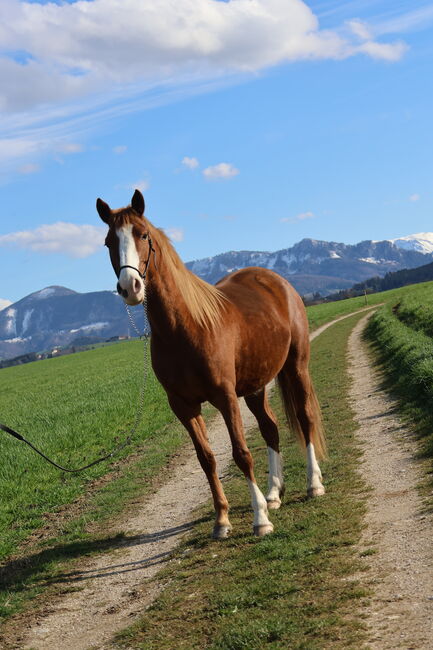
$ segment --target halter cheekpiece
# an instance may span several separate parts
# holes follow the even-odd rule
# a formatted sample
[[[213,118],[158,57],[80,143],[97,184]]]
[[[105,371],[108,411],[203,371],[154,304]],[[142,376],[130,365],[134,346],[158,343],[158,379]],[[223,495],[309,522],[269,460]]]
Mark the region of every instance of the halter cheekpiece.
[[[119,273],[118,271],[117,277],[119,277],[122,269],[129,268],[135,270],[139,275],[143,281],[145,281],[148,268],[152,252],[153,252],[154,256],[154,262],[156,268],[156,252],[153,246],[152,240],[149,235],[146,235],[149,245],[149,249],[148,256],[145,262],[143,273],[141,273],[139,269],[133,266],[129,265],[122,265],[119,269]]]

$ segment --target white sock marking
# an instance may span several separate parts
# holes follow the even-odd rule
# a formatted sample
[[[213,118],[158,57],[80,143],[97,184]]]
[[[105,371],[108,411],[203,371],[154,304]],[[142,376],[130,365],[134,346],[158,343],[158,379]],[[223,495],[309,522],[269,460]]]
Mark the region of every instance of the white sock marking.
[[[321,481],[322,477],[321,471],[316,459],[314,447],[313,443],[309,443],[306,448],[307,454],[307,478],[308,486],[307,486],[309,490],[314,489],[321,490],[325,491]]]
[[[281,455],[270,447],[268,447],[269,474],[268,481],[268,487],[269,489],[267,497],[267,501],[280,501],[280,496],[283,485],[283,477],[282,470]]]
[[[272,525],[268,518],[268,514],[267,503],[265,498],[255,482],[254,483],[247,478],[248,485],[250,490],[252,505],[254,512],[254,526]]]

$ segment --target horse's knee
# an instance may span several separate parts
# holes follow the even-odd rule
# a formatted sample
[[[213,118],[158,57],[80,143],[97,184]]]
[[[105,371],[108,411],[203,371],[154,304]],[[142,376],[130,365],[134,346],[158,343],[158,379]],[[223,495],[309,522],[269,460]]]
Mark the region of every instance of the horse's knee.
[[[216,471],[216,461],[215,457],[213,453],[210,449],[208,450],[199,447],[195,449],[201,466],[207,475],[212,474]]]
[[[251,453],[247,447],[242,447],[234,446],[233,449],[233,459],[237,465],[246,476],[249,476],[252,471],[253,467],[253,461]]]

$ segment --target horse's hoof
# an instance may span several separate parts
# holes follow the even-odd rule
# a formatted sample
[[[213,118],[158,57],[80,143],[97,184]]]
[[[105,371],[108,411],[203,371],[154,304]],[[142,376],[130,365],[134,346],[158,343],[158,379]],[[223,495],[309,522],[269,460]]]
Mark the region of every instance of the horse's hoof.
[[[273,532],[274,528],[271,522],[270,524],[260,525],[254,525],[253,529],[254,531],[254,535],[258,537],[262,537]]]
[[[323,486],[319,486],[321,487],[309,488],[307,490],[307,496],[308,498],[312,498],[324,495],[325,493],[325,489]]]
[[[219,539],[224,539],[228,538],[230,533],[232,529],[230,525],[215,525],[213,530],[212,537],[214,539],[221,540]]]
[[[279,498],[275,499],[267,500],[267,506],[269,510],[275,510],[280,508],[281,504],[281,500]]]

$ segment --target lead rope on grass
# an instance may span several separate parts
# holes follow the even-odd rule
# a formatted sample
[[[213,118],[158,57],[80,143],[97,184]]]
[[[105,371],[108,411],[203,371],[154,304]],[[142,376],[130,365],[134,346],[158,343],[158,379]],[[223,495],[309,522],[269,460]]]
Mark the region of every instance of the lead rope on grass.
[[[77,473],[94,466],[114,456],[124,449],[130,443],[136,432],[142,420],[144,409],[145,390],[148,367],[147,354],[146,325],[148,324],[147,313],[146,293],[143,302],[143,313],[144,321],[142,335],[138,329],[131,314],[129,307],[125,304],[127,314],[133,328],[141,339],[143,337],[143,382],[140,390],[139,401],[133,424],[125,440],[110,452],[86,465],[78,468],[66,468],[52,460],[19,433],[10,427],[0,422],[0,429],[28,445],[34,451],[49,463],[62,471],[69,473]]]

